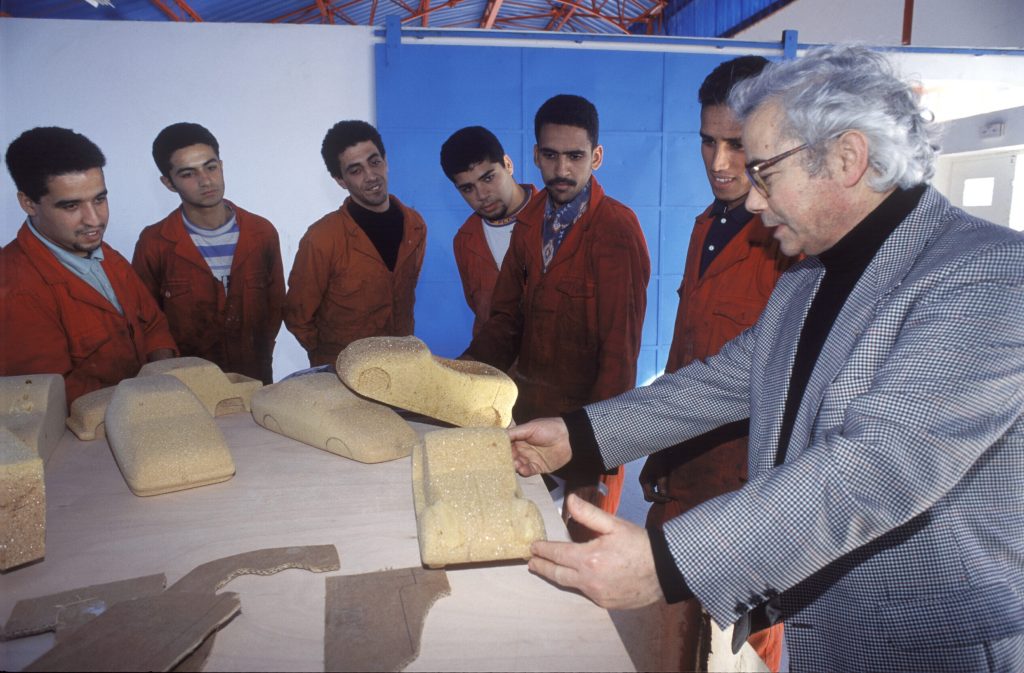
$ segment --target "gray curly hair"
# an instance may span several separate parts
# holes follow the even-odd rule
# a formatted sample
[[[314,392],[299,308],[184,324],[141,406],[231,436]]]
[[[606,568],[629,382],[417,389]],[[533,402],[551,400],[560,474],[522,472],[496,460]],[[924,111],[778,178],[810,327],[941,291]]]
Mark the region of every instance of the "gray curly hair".
[[[900,78],[887,58],[862,46],[848,45],[815,48],[799,59],[769,65],[759,76],[740,82],[730,92],[729,105],[740,120],[744,120],[766,101],[778,102],[784,112],[782,134],[810,145],[803,161],[812,176],[822,171],[828,142],[846,130],[858,130],[868,138],[870,167],[875,171],[867,182],[874,191],[883,192],[897,186],[905,189],[926,182],[933,176],[938,148],[934,143],[937,134],[932,123],[922,115],[919,95],[911,85]]]

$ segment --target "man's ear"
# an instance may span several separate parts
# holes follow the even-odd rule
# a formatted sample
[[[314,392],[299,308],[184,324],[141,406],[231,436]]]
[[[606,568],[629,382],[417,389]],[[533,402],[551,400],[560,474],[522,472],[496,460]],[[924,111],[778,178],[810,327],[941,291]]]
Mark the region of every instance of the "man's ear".
[[[591,168],[596,171],[602,165],[603,161],[603,145],[598,145],[593,151],[592,155],[592,159]]]
[[[850,130],[845,132],[834,141],[833,152],[841,177],[841,184],[845,187],[852,187],[862,180],[869,168],[869,145],[866,136],[858,130]]]
[[[35,216],[37,213],[38,203],[34,201],[23,192],[19,191],[17,194],[17,198],[20,206],[25,213],[30,216]]]
[[[160,179],[161,183],[170,191],[176,193],[178,191],[169,177],[162,175],[161,174]]]
[[[503,159],[504,166],[510,175],[514,173],[514,165],[512,159],[506,154]]]
[[[539,149],[536,143],[533,148],[533,158],[535,166],[540,168],[540,164]]]
[[[339,176],[332,176],[332,177],[338,185],[347,191],[349,190],[345,181],[343,177]]]

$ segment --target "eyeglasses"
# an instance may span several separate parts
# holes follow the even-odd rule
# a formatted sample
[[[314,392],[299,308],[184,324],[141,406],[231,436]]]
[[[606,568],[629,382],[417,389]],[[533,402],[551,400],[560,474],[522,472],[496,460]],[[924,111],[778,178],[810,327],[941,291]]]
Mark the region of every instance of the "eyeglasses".
[[[746,164],[745,168],[747,176],[750,182],[764,198],[769,198],[769,189],[762,176],[762,172],[774,166],[789,157],[809,147],[806,143],[786,151],[780,154],[765,160]]]

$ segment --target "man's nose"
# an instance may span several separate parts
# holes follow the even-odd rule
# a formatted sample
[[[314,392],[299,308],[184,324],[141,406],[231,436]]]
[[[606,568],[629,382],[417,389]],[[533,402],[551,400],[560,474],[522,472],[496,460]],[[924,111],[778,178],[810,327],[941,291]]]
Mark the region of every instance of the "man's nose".
[[[100,208],[95,204],[90,202],[86,202],[81,206],[82,218],[82,223],[88,226],[96,227],[102,225],[103,219],[100,212]]]
[[[767,200],[765,197],[755,186],[752,185],[746,197],[745,206],[749,213],[757,214],[764,211],[767,207]]]
[[[719,172],[725,171],[729,168],[731,156],[731,152],[724,145],[720,144],[715,147],[712,163],[712,170]]]

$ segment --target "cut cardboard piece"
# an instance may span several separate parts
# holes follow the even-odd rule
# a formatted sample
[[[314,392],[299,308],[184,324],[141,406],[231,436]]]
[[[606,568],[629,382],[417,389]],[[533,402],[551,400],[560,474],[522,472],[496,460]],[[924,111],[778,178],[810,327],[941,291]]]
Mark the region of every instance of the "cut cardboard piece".
[[[326,578],[324,661],[326,671],[401,671],[418,656],[425,618],[435,601],[451,592],[445,571],[405,568],[355,575]]]
[[[463,563],[511,559],[529,559],[532,541],[545,539],[545,528],[537,505],[523,497],[515,473],[509,440],[505,431],[497,428],[456,428],[428,432],[413,451],[412,467],[413,491],[421,559],[425,566],[434,567]]]
[[[167,591],[161,594],[116,603],[99,616],[73,631],[69,636],[24,669],[28,671],[168,671],[195,650],[208,636],[240,611],[240,604],[237,594],[227,592],[215,595]]]
[[[267,576],[288,569],[298,568],[318,573],[337,570],[341,567],[337,550],[334,545],[318,545],[261,549],[234,555],[206,563],[198,566],[169,587],[168,591],[191,593],[214,593],[238,576],[249,574]]]
[[[87,620],[86,615],[93,617],[105,611],[108,606],[125,600],[158,594],[164,590],[166,580],[163,573],[82,587],[35,598],[19,600],[15,605],[3,629],[3,639],[10,640],[51,631],[61,631],[79,626]]]
[[[37,453],[45,464],[63,436],[67,409],[64,379],[58,374],[39,374],[33,375],[0,377],[0,427],[5,427]]]
[[[179,357],[166,359],[148,363],[141,368],[137,377],[145,377],[157,375],[170,375],[182,381],[196,396],[212,416],[249,411],[251,398],[254,392],[263,386],[262,382],[240,374],[223,372],[216,364],[197,357]]]
[[[66,423],[68,428],[74,433],[79,440],[88,441],[105,438],[104,416],[117,386],[110,386],[90,392],[79,397],[72,402],[69,416]]]
[[[35,449],[29,446],[6,427],[0,427],[0,572],[43,558],[45,554],[45,536],[46,506],[43,461]]]
[[[274,432],[332,453],[364,463],[379,463],[409,456],[419,436],[395,411],[383,405],[361,398],[347,388],[334,373],[323,372],[295,377],[263,388],[252,396],[252,414],[257,423]]]
[[[515,383],[503,372],[482,362],[454,360],[433,356],[425,344],[415,336],[403,337],[369,337],[352,342],[339,354],[336,365],[338,376],[346,385],[359,394],[385,403],[463,427],[506,427],[512,422],[512,409],[518,393]]]
[[[225,481],[234,475],[235,467],[225,441],[216,423],[203,404],[181,381],[172,376],[160,375],[127,379],[118,384],[106,413],[105,420],[107,438],[116,460],[129,487],[135,495],[144,496],[156,495]]]

